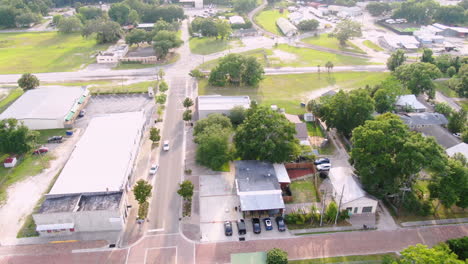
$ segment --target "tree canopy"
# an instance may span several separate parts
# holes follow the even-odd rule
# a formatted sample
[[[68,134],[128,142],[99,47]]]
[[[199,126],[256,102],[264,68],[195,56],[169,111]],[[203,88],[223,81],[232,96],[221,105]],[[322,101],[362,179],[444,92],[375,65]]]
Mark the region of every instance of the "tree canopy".
[[[433,80],[441,76],[441,71],[434,65],[429,63],[419,62],[414,63],[400,66],[395,70],[395,75],[413,94],[417,95],[422,93],[426,93],[429,97],[433,98],[435,94],[435,86]]]
[[[391,71],[395,71],[395,69],[402,65],[405,62],[406,58],[404,51],[400,49],[397,50],[397,51],[391,54],[387,61],[387,68]]]
[[[188,180],[184,180],[183,182],[179,184],[179,189],[177,192],[178,194],[186,200],[191,200],[193,195],[194,186],[192,182]]]
[[[80,32],[83,26],[81,20],[79,19],[75,16],[70,16],[72,17],[62,17],[59,21],[57,25],[57,27],[60,33],[64,33],[66,34],[76,32]]]
[[[255,57],[250,57],[239,54],[233,53],[221,58],[219,63],[211,72],[209,78],[209,84],[217,86],[225,86],[229,84],[253,86],[257,86],[263,78],[264,72],[263,66],[259,63]]]
[[[39,135],[37,131],[31,131],[24,125],[16,119],[5,119],[0,121],[0,152],[3,153],[13,154],[17,154],[21,155],[26,153],[32,149],[36,144]]]
[[[284,250],[277,248],[272,248],[267,252],[267,256],[266,263],[269,264],[287,264],[288,262],[288,254]]]
[[[439,244],[430,249],[427,245],[418,244],[417,245],[409,247],[400,252],[401,256],[397,263],[402,264],[438,264],[442,263],[451,264],[462,264],[465,262],[457,259],[457,255],[450,251],[450,250],[446,244]]]
[[[308,19],[310,20],[304,20],[300,21],[298,25],[297,26],[299,30],[304,31],[313,31],[317,29],[319,25],[319,23],[317,20],[313,19]]]
[[[18,86],[24,90],[34,89],[40,85],[40,81],[39,80],[35,75],[29,73],[25,73],[18,79]]]
[[[152,187],[148,182],[142,179],[139,179],[133,189],[134,194],[135,198],[140,205],[146,202],[149,197],[151,197],[151,193]]]
[[[389,3],[379,2],[370,2],[370,3],[366,5],[366,8],[372,16],[379,16],[383,14],[392,10],[392,9]]]
[[[455,204],[460,207],[464,208],[468,207],[468,198],[466,194],[468,194],[468,168],[459,161],[451,158],[448,161],[446,168],[436,173],[429,185],[429,187],[431,198],[438,198],[441,203],[447,208],[449,208]]]
[[[342,22],[338,23],[333,33],[333,37],[334,35],[339,41],[340,45],[345,46],[346,46],[346,42],[351,38],[355,37],[359,37],[362,35],[361,28],[361,24],[358,22],[351,20],[343,20]]]
[[[377,117],[375,120],[369,120],[365,124],[354,129],[352,139],[353,148],[351,152],[351,159],[365,189],[370,193],[382,198],[388,194],[398,193],[400,187],[411,187],[413,180],[413,175],[417,173],[423,168],[430,168],[437,169],[444,168],[445,161],[443,149],[438,145],[432,137],[425,137],[421,134],[417,132],[411,132],[403,122],[397,115],[387,113]]]
[[[92,20],[88,20],[83,28],[82,33],[83,37],[87,37],[96,32],[96,39],[99,44],[105,43],[112,43],[116,42],[120,38],[122,34],[122,30],[120,26],[117,22],[101,19],[94,19]]]
[[[287,120],[285,116],[266,107],[253,107],[247,111],[247,115],[243,123],[237,128],[237,132],[234,137],[234,142],[238,156],[245,160],[259,160],[268,161],[274,163],[279,163],[294,160],[300,153],[299,143],[295,136],[296,132],[295,125]]]
[[[164,58],[168,54],[170,49],[180,47],[183,43],[183,42],[179,37],[176,32],[173,32],[165,30],[160,30],[153,39],[153,49],[155,50],[156,56],[160,59]]]

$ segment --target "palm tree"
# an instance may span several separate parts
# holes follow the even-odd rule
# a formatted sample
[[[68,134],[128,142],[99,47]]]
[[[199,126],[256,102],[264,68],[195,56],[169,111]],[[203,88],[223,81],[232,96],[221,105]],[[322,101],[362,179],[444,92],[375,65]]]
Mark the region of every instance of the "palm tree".
[[[328,71],[329,74],[331,69],[332,70],[334,66],[332,62],[330,61],[328,61],[325,66],[326,66],[326,67]]]

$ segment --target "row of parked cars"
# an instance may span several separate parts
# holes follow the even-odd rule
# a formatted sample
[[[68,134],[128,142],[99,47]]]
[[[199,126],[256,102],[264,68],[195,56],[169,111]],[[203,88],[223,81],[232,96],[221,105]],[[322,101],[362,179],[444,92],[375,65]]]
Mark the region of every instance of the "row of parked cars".
[[[253,232],[256,234],[260,234],[262,229],[261,226],[261,220],[258,218],[253,218],[252,221],[253,228]],[[286,227],[283,216],[279,216],[275,218],[277,225],[279,231],[282,232],[286,230]],[[237,223],[238,233],[240,235],[245,235],[246,233],[246,227],[244,219],[240,219]],[[228,236],[232,236],[233,232],[232,224],[231,221],[225,221],[224,226],[225,235]],[[266,231],[274,230],[273,229],[273,224],[271,218],[268,217],[263,219],[263,224]]]

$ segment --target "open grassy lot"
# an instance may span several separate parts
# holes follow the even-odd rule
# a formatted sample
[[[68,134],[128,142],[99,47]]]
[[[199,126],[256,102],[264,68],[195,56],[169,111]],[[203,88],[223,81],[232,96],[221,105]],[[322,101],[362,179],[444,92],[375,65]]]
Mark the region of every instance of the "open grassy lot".
[[[95,57],[92,57],[97,51],[106,49],[109,45],[97,45],[94,38],[84,38],[79,34],[60,34],[56,32],[42,32],[38,33],[5,33],[0,34],[0,72],[4,74],[12,73],[37,72],[49,72],[72,71],[77,69],[94,61]]]
[[[144,81],[146,82],[141,82],[123,85],[118,83],[113,83],[104,85],[100,85],[94,86],[89,88],[92,94],[108,94],[129,93],[145,93],[148,91],[148,87],[152,86],[154,88],[157,82],[155,81]]]
[[[8,95],[0,101],[0,113],[1,113],[7,109],[9,105],[10,105],[24,93],[23,89],[19,88],[15,88],[17,89],[12,89]]]
[[[308,132],[309,136],[325,137],[323,136],[325,136],[321,128],[317,123],[313,122],[306,122]]]
[[[258,87],[213,87],[208,85],[208,81],[205,79],[199,81],[199,95],[209,95],[213,94],[228,95],[248,95],[253,99],[264,105],[276,104],[280,108],[285,108],[287,113],[296,114],[301,114],[305,112],[305,108],[300,106],[300,102],[307,102],[310,97],[310,93],[315,90],[333,85],[343,89],[348,89],[364,87],[366,84],[373,85],[377,84],[386,77],[389,73],[352,72],[339,72],[328,74],[324,73],[320,74],[301,74],[273,75],[265,76],[265,78]]]
[[[306,38],[301,41],[314,45],[315,45],[329,48],[342,51],[352,52],[365,54],[365,52],[355,45],[348,41],[346,47],[342,47],[337,39],[333,37],[329,37],[328,34],[320,34],[319,36]]]
[[[373,42],[369,40],[365,40],[364,42],[363,40],[363,45],[364,45],[374,50],[375,51],[383,51],[385,50]]]
[[[23,180],[27,177],[39,174],[43,169],[48,167],[49,163],[53,156],[49,154],[41,155],[36,155],[26,154],[17,164],[14,168],[6,168],[0,165],[0,204],[5,201],[6,197],[6,191],[8,187],[16,182]],[[4,160],[9,155],[0,155],[0,160]]]
[[[293,197],[293,202],[296,203],[306,203],[315,202],[319,201],[316,195],[316,191],[313,183],[311,179],[307,180],[299,180],[291,182],[290,187]]]
[[[284,10],[283,13],[280,13],[279,9],[267,9],[263,11],[257,14],[257,15],[254,19],[256,23],[264,29],[268,31],[277,35],[283,35],[279,28],[277,27],[276,22],[278,18],[282,17],[287,18],[287,17],[289,13],[287,10]]]
[[[178,53],[170,52],[165,58],[161,60],[154,64],[150,64],[130,63],[119,63],[116,67],[112,68],[112,70],[116,70],[137,69],[141,69],[167,65],[174,63],[180,59],[180,54]]]
[[[333,257],[317,259],[301,260],[296,260],[290,261],[287,263],[296,264],[321,264],[338,263],[342,264],[343,263],[348,263],[371,264],[380,264],[386,256],[395,258],[397,254],[390,253],[388,254],[365,255],[344,256],[338,257]]]
[[[200,38],[192,37],[194,38],[190,38],[189,43],[190,49],[192,53],[197,54],[205,55],[214,53],[229,49],[229,48],[233,47],[234,41],[225,40],[217,39],[214,37],[208,37]]]
[[[41,83],[41,86],[53,85],[62,86],[79,86],[98,85],[105,85],[113,83],[115,81],[109,80],[96,80],[92,81],[80,81],[63,83],[61,82]]]

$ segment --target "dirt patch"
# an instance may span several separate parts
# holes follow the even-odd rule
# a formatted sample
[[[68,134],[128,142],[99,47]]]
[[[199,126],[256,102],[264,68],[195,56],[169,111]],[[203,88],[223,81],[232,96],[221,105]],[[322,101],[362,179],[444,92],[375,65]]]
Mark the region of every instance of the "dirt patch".
[[[293,62],[297,60],[298,58],[296,55],[291,53],[275,49],[274,51],[273,49],[273,55],[270,56],[276,58],[277,58],[283,62]]]

